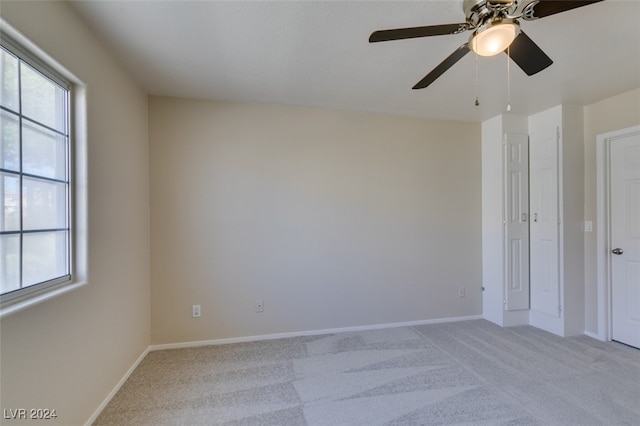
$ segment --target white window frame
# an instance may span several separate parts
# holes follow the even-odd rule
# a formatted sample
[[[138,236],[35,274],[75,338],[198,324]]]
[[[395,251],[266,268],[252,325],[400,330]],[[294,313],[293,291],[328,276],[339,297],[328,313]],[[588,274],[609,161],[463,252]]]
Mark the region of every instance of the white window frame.
[[[69,138],[68,193],[69,261],[69,275],[61,278],[23,288],[0,296],[0,318],[9,315],[58,296],[80,287],[87,283],[87,220],[88,216],[87,181],[86,85],[74,75],[12,27],[5,20],[0,19],[0,38],[4,47],[20,59],[58,84],[67,88],[69,97],[68,108],[69,112],[68,127]]]

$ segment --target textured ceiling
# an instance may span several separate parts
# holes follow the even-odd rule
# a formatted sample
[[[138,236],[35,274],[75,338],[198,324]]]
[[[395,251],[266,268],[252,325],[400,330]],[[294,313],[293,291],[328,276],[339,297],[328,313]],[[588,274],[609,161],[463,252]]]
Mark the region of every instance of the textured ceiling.
[[[468,54],[427,89],[411,90],[412,86],[468,38],[468,33],[463,34],[369,44],[368,37],[373,30],[381,29],[463,22],[462,1],[131,1],[75,1],[72,5],[105,42],[129,71],[150,94],[191,98],[335,108],[468,121],[479,121],[504,113],[507,96],[507,55],[478,59],[480,107],[475,106],[475,55]],[[510,75],[512,113],[526,115],[561,103],[588,104],[640,86],[640,0],[609,0],[534,21],[522,21],[522,28],[554,61],[553,65],[530,78],[512,63]]]

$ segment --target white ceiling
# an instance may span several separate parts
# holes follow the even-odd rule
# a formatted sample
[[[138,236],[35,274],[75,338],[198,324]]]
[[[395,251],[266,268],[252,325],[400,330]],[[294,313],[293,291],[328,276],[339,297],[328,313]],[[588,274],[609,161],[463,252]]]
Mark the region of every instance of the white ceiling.
[[[504,113],[507,95],[507,55],[479,59],[479,107],[475,106],[475,55],[468,54],[425,90],[411,90],[412,86],[466,40],[469,33],[369,44],[368,38],[372,30],[463,22],[462,0],[428,1],[129,1],[78,1],[71,3],[110,48],[128,70],[151,95],[334,108],[469,121],[479,121]],[[586,105],[640,86],[640,0],[609,0],[534,21],[522,21],[522,28],[554,61],[554,65],[529,78],[512,62],[510,77],[512,113],[527,115],[563,103]]]

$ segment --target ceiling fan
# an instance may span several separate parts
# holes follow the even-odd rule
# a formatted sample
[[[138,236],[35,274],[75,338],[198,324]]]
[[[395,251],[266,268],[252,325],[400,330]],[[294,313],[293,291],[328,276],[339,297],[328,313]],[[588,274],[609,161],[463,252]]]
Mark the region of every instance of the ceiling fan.
[[[502,52],[508,53],[509,57],[530,77],[550,66],[553,62],[520,28],[519,19],[530,21],[598,2],[603,0],[463,0],[463,8],[467,22],[460,23],[404,28],[374,31],[369,38],[370,43],[385,41],[453,34],[457,34],[467,31],[473,31],[468,41],[458,48],[413,87],[413,89],[421,89],[428,86],[470,51],[482,56],[492,56]]]

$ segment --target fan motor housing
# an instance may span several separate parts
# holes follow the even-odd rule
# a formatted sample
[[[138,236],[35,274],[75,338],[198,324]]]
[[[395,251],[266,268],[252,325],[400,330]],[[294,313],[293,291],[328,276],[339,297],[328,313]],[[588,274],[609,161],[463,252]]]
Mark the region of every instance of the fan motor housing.
[[[491,12],[487,6],[487,0],[463,0],[463,8],[467,22],[474,27],[480,24],[486,16],[490,15]]]
[[[484,23],[487,17],[495,17],[513,8],[514,4],[517,4],[517,0],[463,0],[463,9],[467,21],[472,27],[476,27]]]

